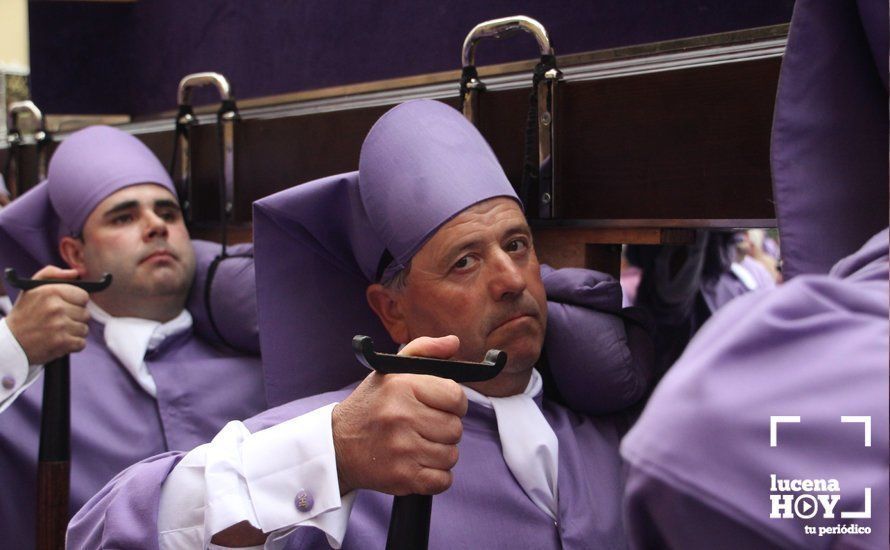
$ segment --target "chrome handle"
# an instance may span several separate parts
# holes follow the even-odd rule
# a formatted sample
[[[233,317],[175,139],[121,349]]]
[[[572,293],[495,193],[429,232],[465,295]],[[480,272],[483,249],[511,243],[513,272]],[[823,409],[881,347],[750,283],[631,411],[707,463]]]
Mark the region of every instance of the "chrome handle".
[[[42,137],[41,133],[45,133],[45,127],[43,114],[37,106],[30,100],[24,100],[11,103],[8,109],[8,131],[10,135],[14,132],[19,135],[20,130],[18,126],[18,119],[21,114],[29,114],[36,120],[39,130],[35,134],[35,139],[39,139]]]
[[[11,148],[22,143],[22,134],[19,125],[19,118],[23,115],[30,115],[38,125],[33,137],[37,145],[37,182],[45,180],[47,176],[48,160],[49,155],[48,144],[51,138],[46,129],[44,116],[40,109],[30,100],[12,102],[8,107],[7,120],[7,141]],[[17,181],[18,175],[9,174],[13,181],[7,182],[10,186],[10,191],[14,197],[24,191],[21,182]],[[13,162],[20,162],[19,158]],[[12,149],[8,154],[13,154]]]
[[[223,104],[218,114],[217,121],[221,128],[222,143],[220,143],[222,163],[221,183],[222,219],[223,224],[234,215],[234,181],[235,177],[234,158],[234,124],[238,117],[230,84],[223,75],[213,72],[203,72],[186,75],[179,83],[177,95],[179,106],[179,113],[176,123],[184,129],[178,133],[179,164],[180,168],[179,177],[180,185],[185,191],[186,201],[190,203],[192,195],[191,159],[188,128],[197,122],[196,118],[191,108],[191,93],[195,88],[212,85],[216,88]],[[192,204],[187,204],[190,216]]]
[[[215,72],[201,72],[187,75],[182,78],[178,87],[177,99],[179,105],[191,104],[191,91],[195,88],[211,85],[215,86],[220,96],[220,100],[229,100],[233,99],[229,82],[223,75]]]
[[[541,55],[552,55],[553,52],[547,32],[541,23],[529,17],[521,15],[496,19],[483,22],[475,26],[464,40],[462,51],[462,67],[475,65],[475,49],[478,41],[484,38],[501,38],[512,34],[518,31],[524,31],[533,35],[538,43]]]

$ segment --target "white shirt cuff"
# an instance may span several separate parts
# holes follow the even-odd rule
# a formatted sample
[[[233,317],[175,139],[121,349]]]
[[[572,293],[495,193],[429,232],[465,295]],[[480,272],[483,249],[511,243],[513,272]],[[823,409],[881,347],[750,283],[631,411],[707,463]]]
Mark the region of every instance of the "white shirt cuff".
[[[5,317],[0,322],[0,413],[4,410],[28,387],[33,383],[42,371],[42,366],[29,367],[27,356],[7,325]]]
[[[296,527],[309,526],[323,530],[332,548],[341,548],[356,492],[340,497],[331,423],[334,403],[251,435],[241,422],[230,422],[211,442],[189,452],[170,474],[162,489],[158,524],[161,549],[206,547],[213,535],[244,520],[269,535],[263,548],[276,549],[284,546],[287,537]]]
[[[334,403],[296,418],[253,434],[245,441],[242,450],[244,472],[259,528],[264,532],[271,533],[296,526],[313,526],[325,532],[333,548],[339,548],[344,537],[354,498],[340,498],[331,420]]]

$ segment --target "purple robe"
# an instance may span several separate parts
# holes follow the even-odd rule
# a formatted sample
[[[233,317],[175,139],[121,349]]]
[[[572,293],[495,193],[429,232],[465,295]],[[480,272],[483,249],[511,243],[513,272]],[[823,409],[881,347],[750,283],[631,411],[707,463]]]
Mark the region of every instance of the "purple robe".
[[[228,421],[249,417],[264,408],[260,359],[236,356],[209,346],[190,332],[171,337],[146,356],[146,364],[157,385],[157,400],[147,394],[109,352],[102,340],[103,326],[92,321],[86,350],[71,356],[71,477],[70,510],[72,515],[116,474],[135,462],[169,450],[187,450],[210,440]],[[42,376],[0,415],[0,479],[4,489],[0,504],[0,539],[7,548],[30,548],[34,545],[37,462],[43,382]]]
[[[616,450],[626,422],[622,416],[589,417],[572,412],[557,404],[539,398],[545,417],[559,439],[559,517],[557,525],[528,498],[511,474],[503,459],[493,411],[472,403],[463,421],[464,435],[459,446],[461,458],[454,470],[454,483],[450,489],[434,498],[429,548],[498,548],[514,540],[529,548],[622,548],[626,546],[621,518],[622,466]],[[161,484],[181,457],[182,453],[172,453],[144,461],[122,473],[79,512],[69,525],[69,547],[130,547],[148,549],[158,548],[157,518]],[[370,491],[360,491],[351,514],[343,548],[383,548],[386,539],[393,497]],[[352,388],[299,400],[273,409],[245,422],[252,431],[266,428],[332,402],[343,401]],[[296,530],[289,538],[285,548],[322,548],[327,546],[324,534],[314,527]]]
[[[225,346],[243,353],[259,355],[260,351],[256,307],[256,282],[253,255],[253,245],[247,243],[228,246],[228,257],[218,263],[208,290],[209,268],[221,252],[221,244],[197,240],[192,240],[196,258],[196,274],[186,306],[193,317],[195,333],[208,342]]]
[[[855,254],[839,263],[829,275],[801,275],[771,292],[753,293],[730,303],[704,326],[654,393],[642,417],[623,443],[622,452],[630,465],[626,508],[632,546],[643,548],[885,548],[890,531],[888,463],[890,459],[888,399],[890,368],[888,290],[888,231],[884,229]],[[837,479],[841,497],[833,518],[771,518],[771,474],[780,479]],[[819,536],[804,534],[804,525],[820,527],[854,523],[871,528],[871,535],[827,534]],[[871,488],[871,519],[842,519],[840,511],[863,511],[865,488]],[[800,422],[778,425],[776,447],[770,447],[770,416],[800,416]],[[871,447],[865,447],[864,424],[841,423],[841,416],[871,416]]]

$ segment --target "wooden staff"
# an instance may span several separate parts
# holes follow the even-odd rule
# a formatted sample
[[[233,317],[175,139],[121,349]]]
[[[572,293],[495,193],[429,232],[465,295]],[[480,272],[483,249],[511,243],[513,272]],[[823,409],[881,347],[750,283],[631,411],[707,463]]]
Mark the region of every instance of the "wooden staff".
[[[65,355],[46,364],[44,368],[44,380],[38,465],[37,525],[36,548],[40,550],[57,550],[65,548],[65,538],[69,516],[70,466],[70,372],[69,355]],[[105,274],[100,281],[92,282],[50,279],[40,280],[18,278],[14,269],[6,269],[6,277],[11,286],[24,291],[48,284],[69,284],[91,292],[98,292],[108,287],[112,279],[111,274]]]

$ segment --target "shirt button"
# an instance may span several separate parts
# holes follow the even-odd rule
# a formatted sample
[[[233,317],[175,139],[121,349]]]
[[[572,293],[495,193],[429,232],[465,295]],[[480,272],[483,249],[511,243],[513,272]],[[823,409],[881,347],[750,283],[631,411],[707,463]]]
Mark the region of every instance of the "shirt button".
[[[313,508],[314,502],[314,498],[312,494],[308,491],[304,489],[298,490],[295,500],[295,505],[298,510],[302,512],[309,512]]]
[[[4,389],[9,390],[13,389],[16,384],[15,379],[11,376],[7,375],[2,377],[2,381],[0,381]]]

